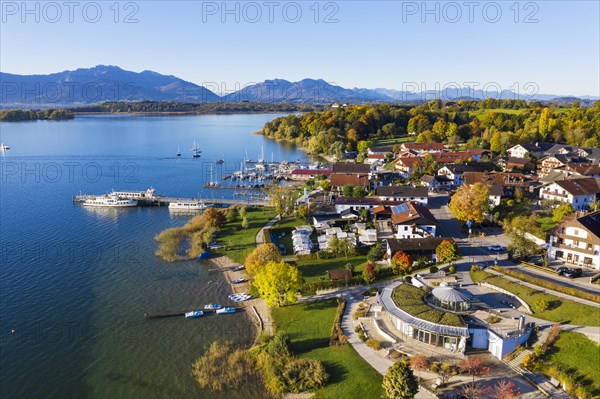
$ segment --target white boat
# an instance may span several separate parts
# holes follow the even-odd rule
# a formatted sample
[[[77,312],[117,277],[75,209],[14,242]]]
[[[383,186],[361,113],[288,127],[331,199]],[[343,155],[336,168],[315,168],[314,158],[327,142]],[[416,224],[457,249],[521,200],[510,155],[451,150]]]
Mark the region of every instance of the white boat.
[[[204,306],[204,310],[217,310],[222,308],[223,307],[219,304],[212,304],[212,303]]]
[[[224,307],[226,308],[221,308],[217,310],[216,311],[217,314],[228,314],[235,313],[236,311],[236,309],[231,307]]]
[[[4,145],[2,142],[0,146],[0,151],[10,150],[9,149],[11,148],[7,145]]]
[[[128,198],[123,198],[116,195],[110,195],[100,196],[92,198],[82,200],[81,204],[84,206],[97,207],[115,207],[113,208],[122,207],[135,207],[139,204],[135,200]]]
[[[181,153],[179,147],[178,148],[176,155],[178,157],[182,156],[181,155]]]
[[[206,209],[207,205],[202,201],[178,201],[176,202],[172,202],[168,205],[169,210],[176,211],[200,211]]]
[[[191,148],[193,158],[198,158],[201,156],[201,152],[196,143],[194,139],[194,141],[193,145],[192,150]]]
[[[191,311],[185,313],[185,318],[196,318],[200,317],[204,315],[204,312],[202,311]]]
[[[110,194],[121,198],[138,199],[153,199],[156,197],[155,190],[151,187],[144,191],[136,191],[132,192],[124,191],[114,191]]]

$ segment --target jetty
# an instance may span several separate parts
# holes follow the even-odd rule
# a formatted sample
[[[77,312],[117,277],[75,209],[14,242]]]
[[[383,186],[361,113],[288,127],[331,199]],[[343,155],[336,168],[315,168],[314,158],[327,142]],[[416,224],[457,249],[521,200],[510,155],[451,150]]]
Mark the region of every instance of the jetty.
[[[160,196],[158,195],[142,197],[137,196],[119,195],[122,198],[131,198],[137,201],[138,206],[157,206],[159,207],[164,206],[168,207],[171,202],[195,202],[199,201],[208,204],[216,206],[229,206],[233,205],[258,206],[268,206],[269,202],[266,198],[253,195],[228,199],[224,198],[192,198],[170,197]],[[79,203],[99,197],[98,195],[80,194],[78,195],[73,195],[72,198],[73,203]]]
[[[171,317],[184,316],[186,312],[190,312],[190,309],[185,311],[176,311],[156,313],[145,313],[144,316],[147,319],[168,318]],[[206,314],[212,313],[216,313],[216,309],[200,309]],[[229,306],[237,311],[241,311],[245,309],[240,306]]]

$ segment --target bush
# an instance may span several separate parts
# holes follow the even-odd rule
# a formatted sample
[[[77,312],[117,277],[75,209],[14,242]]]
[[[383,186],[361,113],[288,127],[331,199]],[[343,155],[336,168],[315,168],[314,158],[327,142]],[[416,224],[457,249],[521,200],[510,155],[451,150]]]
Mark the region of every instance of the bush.
[[[361,341],[365,341],[366,339],[366,335],[364,331],[364,330],[361,329],[358,333],[358,337]]]
[[[534,306],[537,312],[543,313],[544,311],[548,310],[549,306],[549,304],[547,300],[543,298],[540,298],[535,301]]]
[[[449,266],[447,270],[448,270],[448,273],[455,273],[456,271],[456,267],[454,265],[450,265],[452,266]]]
[[[366,340],[366,345],[373,349],[377,351],[381,349],[381,344],[379,341],[370,338]]]
[[[439,270],[437,266],[431,266],[429,269],[430,273],[437,273]]]
[[[342,329],[341,322],[346,306],[346,301],[342,300],[338,300],[338,307],[336,313],[332,330],[330,337],[330,341],[329,345],[340,345],[346,341],[345,336]]]
[[[322,387],[328,379],[328,376],[322,363],[316,359],[302,358],[294,358],[285,365],[282,376],[288,392],[298,393],[316,389]]]
[[[439,371],[441,367],[441,363],[439,362],[432,362],[430,367],[430,371],[435,373],[439,372]]]
[[[404,279],[405,282],[411,284],[412,282],[412,277],[410,276],[405,276]]]
[[[471,272],[475,272],[480,270],[479,266],[475,264],[473,264],[472,266],[471,264],[470,270]]]

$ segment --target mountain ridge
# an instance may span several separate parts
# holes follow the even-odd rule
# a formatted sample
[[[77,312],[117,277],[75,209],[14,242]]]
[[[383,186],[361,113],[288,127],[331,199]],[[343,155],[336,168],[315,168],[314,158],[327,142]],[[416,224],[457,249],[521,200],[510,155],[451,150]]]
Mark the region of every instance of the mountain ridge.
[[[345,88],[321,78],[305,78],[295,82],[280,78],[268,79],[261,82],[250,84],[232,93],[219,95],[205,87],[172,75],[166,75],[150,70],[135,72],[126,70],[114,65],[98,65],[91,68],[80,68],[47,74],[22,75],[0,72],[0,106],[4,108],[12,106],[29,107],[53,105],[57,106],[87,104],[92,104],[109,101],[162,101],[185,102],[277,102],[303,104],[362,103],[422,102],[440,98],[445,101],[465,99],[481,100],[491,96],[500,99],[519,99],[545,101],[567,104],[578,101],[587,106],[599,98],[591,96],[564,96],[548,94],[520,95],[509,90],[505,90],[499,93],[492,93],[470,87],[450,88],[440,91],[430,90],[414,92],[383,88]]]

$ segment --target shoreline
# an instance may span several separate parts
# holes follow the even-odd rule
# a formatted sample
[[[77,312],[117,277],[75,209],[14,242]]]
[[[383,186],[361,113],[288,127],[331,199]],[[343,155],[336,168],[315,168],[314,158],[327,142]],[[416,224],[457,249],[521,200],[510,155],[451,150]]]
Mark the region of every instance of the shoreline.
[[[243,307],[246,312],[252,315],[251,318],[256,331],[253,345],[257,344],[264,333],[271,335],[274,333],[273,322],[269,309],[264,301],[260,298],[254,298],[247,301],[237,303],[237,305]],[[248,275],[245,269],[234,271],[230,268],[241,265],[233,261],[225,255],[222,255],[208,260],[212,270],[217,270],[223,273],[225,279],[230,288],[232,294],[248,292],[249,286],[249,281],[243,283],[237,284],[231,282],[236,279],[248,279]]]

